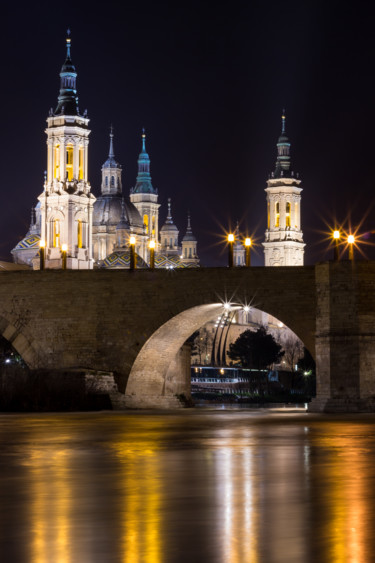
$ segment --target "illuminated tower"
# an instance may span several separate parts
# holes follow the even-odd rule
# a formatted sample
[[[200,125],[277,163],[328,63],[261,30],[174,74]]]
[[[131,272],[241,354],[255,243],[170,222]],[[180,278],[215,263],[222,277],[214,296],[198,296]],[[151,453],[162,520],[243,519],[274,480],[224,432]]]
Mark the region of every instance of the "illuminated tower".
[[[173,254],[180,254],[180,249],[178,245],[178,241],[179,231],[176,225],[174,224],[171,213],[171,200],[172,199],[168,198],[168,214],[165,222],[160,231],[160,239],[161,247],[162,251],[168,255]]]
[[[67,244],[67,269],[89,269],[93,268],[92,249],[92,214],[95,198],[91,193],[91,187],[88,181],[88,154],[89,134],[87,112],[80,114],[76,87],[77,74],[70,55],[71,42],[69,29],[66,41],[66,58],[60,73],[60,90],[56,111],[51,109],[47,121],[47,173],[43,192],[38,198],[41,204],[41,238],[45,243],[45,268],[62,268],[61,244]]]
[[[158,191],[152,186],[150,172],[150,159],[145,147],[146,137],[144,129],[142,135],[142,149],[138,159],[138,174],[135,187],[130,190],[130,201],[134,204],[143,220],[146,235],[148,239],[153,240],[158,244],[159,231],[158,228],[158,210],[160,206],[158,203]]]
[[[263,244],[265,259],[265,266],[296,266],[303,265],[304,257],[304,249],[303,234],[301,228],[301,180],[291,172],[290,143],[285,130],[285,112],[282,114],[282,129],[277,145],[277,158],[275,170],[268,179],[266,191],[267,197],[267,227]]]
[[[192,264],[199,265],[199,259],[197,253],[197,240],[192,232],[190,220],[190,213],[188,213],[188,221],[186,233],[182,239],[181,245],[182,249],[182,262],[186,264]]]
[[[233,247],[233,256],[234,266],[244,266],[245,264],[245,248],[241,239],[241,235],[240,234],[238,220],[237,222],[236,229],[234,234],[235,238],[234,244]]]

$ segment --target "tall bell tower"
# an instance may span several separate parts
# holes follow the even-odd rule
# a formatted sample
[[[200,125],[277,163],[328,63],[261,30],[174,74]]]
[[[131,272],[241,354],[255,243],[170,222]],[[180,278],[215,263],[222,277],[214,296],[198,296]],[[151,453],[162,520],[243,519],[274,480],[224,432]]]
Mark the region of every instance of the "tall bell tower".
[[[299,266],[304,264],[304,249],[303,234],[301,228],[301,179],[291,171],[290,144],[285,127],[285,111],[283,111],[281,133],[277,145],[277,159],[275,168],[267,182],[266,192],[267,196],[267,228],[265,232],[265,239],[263,243],[265,260],[265,266]]]
[[[89,135],[87,111],[81,114],[79,110],[76,83],[77,74],[71,59],[71,43],[69,29],[66,41],[66,59],[60,71],[60,90],[56,111],[51,109],[47,121],[47,170],[43,192],[38,198],[41,203],[41,239],[45,244],[45,268],[62,268],[62,244],[67,245],[67,269],[93,269],[92,246],[92,221],[93,205],[95,201],[88,178],[88,153]]]
[[[146,135],[143,128],[142,139],[142,149],[139,155],[138,162],[138,173],[135,187],[130,190],[130,201],[134,204],[142,218],[148,240],[149,239],[155,240],[158,246],[159,234],[159,229],[158,218],[159,214],[158,191],[152,186],[150,171],[150,159],[146,149]]]

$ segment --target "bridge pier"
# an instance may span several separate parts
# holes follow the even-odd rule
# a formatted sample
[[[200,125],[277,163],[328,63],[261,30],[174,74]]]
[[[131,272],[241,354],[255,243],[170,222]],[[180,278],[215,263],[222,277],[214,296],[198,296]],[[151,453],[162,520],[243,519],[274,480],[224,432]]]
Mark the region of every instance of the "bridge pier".
[[[185,343],[179,350],[170,365],[167,371],[162,389],[156,394],[150,394],[148,385],[144,390],[140,389],[138,393],[128,394],[125,395],[125,404],[127,408],[156,408],[160,409],[181,408],[192,406],[191,393],[191,346]]]
[[[373,263],[343,261],[317,264],[315,269],[316,277],[317,306],[316,313],[316,343],[317,395],[308,408],[310,412],[375,412],[375,268]]]

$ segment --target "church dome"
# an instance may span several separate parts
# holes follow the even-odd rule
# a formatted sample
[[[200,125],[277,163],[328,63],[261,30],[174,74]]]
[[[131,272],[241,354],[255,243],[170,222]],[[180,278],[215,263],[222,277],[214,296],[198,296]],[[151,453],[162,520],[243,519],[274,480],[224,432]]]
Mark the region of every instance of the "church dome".
[[[99,266],[100,268],[109,269],[130,269],[130,250],[119,250],[113,252],[109,255],[103,260],[101,262]],[[137,263],[136,268],[148,268],[148,266],[144,260],[137,254]]]
[[[116,226],[120,222],[122,214],[122,199],[121,195],[106,194],[97,198],[96,202],[94,203],[93,218],[93,226],[108,225]],[[124,207],[125,217],[130,226],[143,228],[143,221],[136,207],[130,202],[124,201]]]

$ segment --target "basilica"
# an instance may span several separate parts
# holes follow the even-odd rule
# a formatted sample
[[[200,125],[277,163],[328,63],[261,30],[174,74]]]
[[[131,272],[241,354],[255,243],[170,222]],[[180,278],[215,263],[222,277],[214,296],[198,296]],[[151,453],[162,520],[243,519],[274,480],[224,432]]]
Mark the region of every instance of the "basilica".
[[[30,227],[26,235],[11,252],[15,263],[36,269],[40,268],[40,254],[43,248],[44,268],[92,269],[97,268],[130,268],[132,251],[130,244],[134,245],[137,268],[198,268],[197,240],[192,232],[190,214],[188,214],[186,232],[180,241],[178,229],[173,220],[171,199],[168,199],[167,219],[159,229],[159,214],[158,191],[153,187],[150,172],[150,160],[146,147],[146,133],[142,132],[136,184],[130,191],[129,197],[125,197],[122,185],[122,169],[115,157],[113,128],[110,133],[108,157],[102,166],[101,194],[97,198],[93,195],[88,177],[89,117],[79,109],[76,85],[77,74],[71,58],[71,40],[69,33],[66,42],[66,59],[60,71],[60,89],[56,110],[50,110],[47,120],[47,166],[43,190],[36,205],[32,210]],[[285,128],[285,112],[283,112],[281,134],[278,140],[276,165],[267,182],[266,192],[267,210],[267,226],[263,243],[265,266],[303,266],[304,248],[303,235],[301,228],[301,179],[291,170],[290,145]],[[234,266],[246,265],[243,237],[238,224],[234,236]]]
[[[30,228],[26,235],[11,252],[14,262],[38,269],[40,265],[39,252],[43,246],[46,268],[63,268],[62,250],[66,249],[66,267],[70,269],[114,268],[130,268],[130,238],[134,241],[138,268],[147,268],[150,263],[151,245],[154,250],[154,268],[188,268],[200,266],[197,251],[197,240],[192,233],[190,215],[188,213],[186,233],[180,242],[179,231],[172,218],[171,200],[169,198],[167,219],[159,230],[159,212],[158,193],[152,184],[150,172],[150,159],[146,149],[146,134],[143,130],[141,141],[141,149],[138,160],[138,173],[135,185],[131,190],[129,198],[124,197],[122,185],[122,170],[114,155],[114,135],[111,127],[108,157],[102,167],[101,195],[97,198],[93,195],[88,177],[89,119],[86,112],[80,113],[76,85],[77,74],[71,59],[71,41],[69,34],[66,43],[66,58],[60,73],[60,90],[55,111],[51,109],[47,121],[47,167],[43,191],[39,196],[37,205],[32,210]]]

